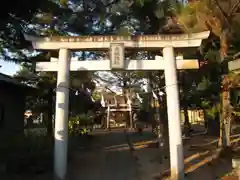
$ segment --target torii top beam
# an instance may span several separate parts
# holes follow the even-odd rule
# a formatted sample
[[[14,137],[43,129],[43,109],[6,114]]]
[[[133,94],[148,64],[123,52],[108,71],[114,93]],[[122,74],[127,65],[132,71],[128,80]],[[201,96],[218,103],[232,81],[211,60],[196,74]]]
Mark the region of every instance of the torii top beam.
[[[34,49],[45,50],[65,49],[78,50],[109,49],[112,42],[113,43],[123,43],[125,48],[162,48],[167,46],[171,46],[176,48],[185,47],[197,47],[201,45],[202,40],[208,38],[210,31],[204,31],[206,32],[194,33],[190,34],[170,35],[151,35],[129,36],[71,36],[64,36],[42,37],[35,37],[24,34],[26,41],[31,41]]]

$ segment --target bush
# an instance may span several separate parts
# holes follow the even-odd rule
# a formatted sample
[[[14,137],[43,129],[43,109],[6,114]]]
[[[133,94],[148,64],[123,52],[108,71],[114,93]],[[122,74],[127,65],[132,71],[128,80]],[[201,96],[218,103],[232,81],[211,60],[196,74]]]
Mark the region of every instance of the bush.
[[[86,135],[92,128],[93,124],[94,114],[90,111],[86,114],[82,114],[75,116],[70,117],[69,120],[69,134],[72,135]]]
[[[5,144],[1,149],[1,154],[5,156],[0,159],[4,162],[5,162],[6,166],[7,173],[29,173],[27,174],[35,173],[39,173],[47,171],[50,171],[52,168],[53,156],[53,146],[52,137],[40,136],[19,136],[17,137],[13,137],[8,139]]]

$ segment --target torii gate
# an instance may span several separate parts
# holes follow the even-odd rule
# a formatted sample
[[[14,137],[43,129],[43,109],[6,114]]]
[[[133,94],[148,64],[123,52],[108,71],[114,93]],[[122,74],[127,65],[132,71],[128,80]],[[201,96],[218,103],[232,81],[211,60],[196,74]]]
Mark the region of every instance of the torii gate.
[[[36,71],[58,71],[57,84],[56,101],[55,124],[55,139],[54,162],[54,175],[56,180],[62,180],[66,179],[67,169],[68,119],[69,89],[69,71],[103,71],[115,69],[134,70],[164,70],[165,74],[165,78],[169,126],[170,155],[171,171],[171,176],[175,179],[184,179],[184,163],[182,141],[180,118],[179,91],[177,81],[177,69],[198,69],[198,60],[183,60],[182,57],[179,61],[174,55],[174,48],[193,47],[197,47],[201,45],[202,40],[208,38],[209,34],[209,31],[193,34],[171,35],[152,35],[130,36],[89,36],[67,37],[34,37],[25,35],[25,39],[32,42],[33,48],[39,50],[59,50],[59,59],[51,58],[51,62],[36,62]],[[163,58],[156,56],[154,60],[125,60],[124,54],[125,48],[132,49],[146,49],[159,48],[159,52],[163,48]],[[110,60],[102,60],[78,61],[71,57],[70,50],[110,50]]]

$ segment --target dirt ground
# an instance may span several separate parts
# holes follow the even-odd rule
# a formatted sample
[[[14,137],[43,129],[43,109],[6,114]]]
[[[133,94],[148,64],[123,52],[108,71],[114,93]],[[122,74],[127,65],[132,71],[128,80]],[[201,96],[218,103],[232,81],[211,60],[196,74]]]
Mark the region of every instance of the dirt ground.
[[[220,154],[217,145],[217,138],[203,135],[196,136],[183,140],[184,145],[185,171],[185,180],[214,180],[218,179],[229,180],[233,180],[238,179],[236,170],[232,169],[231,155],[239,154],[239,145],[235,146],[235,152],[228,151]],[[141,180],[153,180],[168,179],[170,173],[169,170],[169,160],[165,158],[165,161],[162,165],[160,162],[160,158],[159,151],[157,148],[156,141],[148,141],[144,140],[148,135],[149,136],[147,132],[145,132],[142,137],[142,142],[141,142],[141,137],[138,137],[133,133],[130,135],[134,145],[133,146],[135,147],[134,154],[136,156],[141,167],[141,172],[142,176]]]
[[[165,158],[161,161],[162,155],[156,144],[156,138],[152,136],[151,130],[145,130],[141,136],[135,132],[119,130],[113,130],[110,132],[103,131],[94,132],[88,142],[89,143],[80,143],[75,148],[75,150],[71,157],[71,160],[68,167],[69,180],[78,180],[82,179],[87,180],[162,180],[169,178],[169,159]],[[217,138],[204,135],[200,135],[183,140],[184,144],[185,170],[185,180],[215,180],[219,179],[226,180],[238,180],[236,170],[232,170],[231,159],[232,152],[228,151],[220,155],[217,148]],[[43,175],[30,176],[13,176],[5,179],[1,176],[0,180],[52,180],[52,174],[41,174]],[[239,153],[239,146],[236,142],[235,145],[236,152]]]

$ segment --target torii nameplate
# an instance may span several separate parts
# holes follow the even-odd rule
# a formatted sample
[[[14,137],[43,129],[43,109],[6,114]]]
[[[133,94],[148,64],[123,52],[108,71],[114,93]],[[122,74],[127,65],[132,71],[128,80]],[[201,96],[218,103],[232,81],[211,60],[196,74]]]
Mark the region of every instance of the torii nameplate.
[[[110,47],[110,65],[111,69],[124,69],[125,67],[124,61],[125,59],[124,53],[125,54],[124,48],[124,44],[122,43],[112,43]]]

